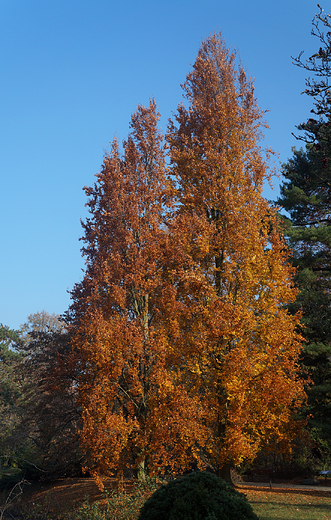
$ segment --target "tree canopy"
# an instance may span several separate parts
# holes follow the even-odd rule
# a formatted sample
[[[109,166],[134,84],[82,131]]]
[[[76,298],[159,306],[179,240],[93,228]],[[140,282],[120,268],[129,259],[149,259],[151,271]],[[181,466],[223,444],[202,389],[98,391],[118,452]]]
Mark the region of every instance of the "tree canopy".
[[[302,382],[297,374],[297,363],[302,341],[296,330],[300,315],[290,315],[284,306],[295,299],[287,249],[277,224],[276,214],[262,196],[263,182],[269,178],[270,170],[261,148],[263,113],[256,103],[253,84],[237,61],[237,55],[228,50],[221,35],[215,34],[202,43],[196,60],[183,87],[186,104],[181,104],[169,125],[165,144],[157,125],[159,117],[154,99],[147,108],[139,106],[131,121],[131,131],[121,154],[119,145],[115,139],[93,187],[85,187],[90,215],[82,224],[84,231],[82,252],[86,262],[84,279],[74,287],[68,316],[73,345],[70,361],[77,374],[76,389],[78,402],[82,409],[81,447],[87,458],[86,469],[93,473],[101,486],[101,476],[133,467],[139,474],[153,474],[168,467],[182,470],[194,462],[201,466],[210,464],[219,472],[230,463],[238,464],[244,459],[254,458],[262,445],[286,445],[293,432],[292,412],[304,399]]]
[[[179,285],[183,287],[185,318],[177,348],[191,361],[184,366],[192,373],[185,375],[189,380],[198,373],[196,388],[204,407],[208,409],[209,449],[215,467],[220,469],[228,463],[240,464],[244,459],[253,459],[264,444],[282,444],[291,430],[291,410],[302,402],[303,394],[302,384],[297,376],[297,364],[301,340],[296,332],[299,316],[290,316],[284,306],[294,300],[296,292],[292,283],[292,269],[287,262],[288,252],[277,225],[276,215],[262,195],[263,184],[269,177],[268,163],[263,157],[261,146],[263,115],[254,96],[254,86],[241,67],[236,68],[236,54],[229,51],[220,35],[214,35],[202,44],[192,70],[188,75],[183,87],[188,106],[180,105],[168,135],[173,173],[176,177],[179,206],[172,229],[175,251],[182,250],[177,269]]]

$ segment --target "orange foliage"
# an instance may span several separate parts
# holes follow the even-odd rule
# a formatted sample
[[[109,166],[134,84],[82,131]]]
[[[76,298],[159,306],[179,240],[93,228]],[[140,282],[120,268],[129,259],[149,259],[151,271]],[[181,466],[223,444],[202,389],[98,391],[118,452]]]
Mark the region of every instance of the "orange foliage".
[[[173,260],[174,279],[182,306],[180,332],[176,345],[177,355],[187,357],[183,378],[196,380],[194,388],[209,413],[206,424],[210,430],[209,452],[218,468],[231,461],[237,465],[244,459],[254,458],[261,446],[271,442],[284,442],[289,436],[292,410],[304,400],[303,385],[297,374],[297,362],[302,340],[296,332],[300,316],[290,316],[284,306],[296,297],[292,283],[292,270],[287,262],[288,252],[278,230],[275,212],[262,196],[263,182],[269,178],[267,161],[263,157],[260,145],[263,114],[257,106],[252,82],[247,79],[244,70],[235,68],[236,54],[229,52],[218,34],[204,42],[183,88],[189,106],[179,105],[174,124],[170,122],[168,138],[173,172],[176,177],[179,209],[171,224],[172,247],[177,253]]]
[[[284,306],[295,298],[291,268],[287,262],[288,252],[278,230],[275,212],[262,197],[263,182],[269,178],[268,161],[264,159],[260,144],[263,115],[255,100],[253,86],[241,68],[236,69],[236,55],[228,51],[220,35],[215,35],[202,44],[197,59],[183,87],[189,106],[180,105],[167,136],[171,165],[166,167],[166,148],[157,127],[158,116],[154,100],[147,109],[141,106],[132,117],[130,138],[123,143],[124,155],[120,155],[118,144],[115,140],[93,187],[85,189],[91,216],[83,223],[86,265],[84,280],[73,289],[71,307],[73,346],[72,363],[76,366],[78,402],[82,408],[81,446],[88,459],[87,468],[100,482],[100,476],[129,467],[153,473],[166,466],[184,470],[195,458],[200,464],[210,462],[219,468],[230,462],[237,464],[256,455],[261,446],[272,442],[286,444],[292,430],[292,412],[304,399],[303,385],[297,374],[297,362],[302,340],[296,331],[300,316],[290,316]]]
[[[162,259],[168,238],[164,224],[170,185],[165,166],[164,144],[157,128],[158,116],[154,100],[147,109],[141,106],[132,117],[130,138],[123,144],[124,156],[120,157],[117,142],[113,142],[110,155],[106,157],[94,187],[84,189],[89,197],[88,205],[91,216],[83,225],[85,232],[83,253],[86,258],[86,272],[83,280],[72,292],[73,303],[71,309],[74,356],[71,362],[80,368],[77,379],[79,402],[82,408],[83,425],[81,435],[81,446],[88,459],[87,468],[102,485],[99,477],[127,467],[135,468],[142,475],[146,469],[152,474],[158,466],[183,467],[188,465],[184,450],[195,444],[196,436],[192,431],[199,431],[199,407],[195,405],[196,397],[188,398],[185,387],[175,384],[175,374],[166,360],[170,349],[167,317],[161,318],[171,304],[171,286],[162,277]]]

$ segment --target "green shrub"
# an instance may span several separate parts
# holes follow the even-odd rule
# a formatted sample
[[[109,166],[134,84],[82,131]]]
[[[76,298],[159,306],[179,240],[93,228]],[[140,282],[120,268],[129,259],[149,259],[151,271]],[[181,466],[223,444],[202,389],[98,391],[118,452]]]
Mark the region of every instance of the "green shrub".
[[[245,496],[237,491],[217,476],[207,472],[195,472],[188,475],[170,482],[160,487],[145,503],[140,511],[139,520],[259,520],[253,511]]]

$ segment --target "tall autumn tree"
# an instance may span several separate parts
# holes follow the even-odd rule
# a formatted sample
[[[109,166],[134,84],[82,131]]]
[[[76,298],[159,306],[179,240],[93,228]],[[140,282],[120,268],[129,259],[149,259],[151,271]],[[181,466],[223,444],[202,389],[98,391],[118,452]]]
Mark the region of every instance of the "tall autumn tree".
[[[78,370],[77,385],[78,402],[82,408],[81,448],[87,457],[87,467],[102,487],[101,476],[131,468],[136,470],[139,476],[156,471],[158,466],[184,467],[188,462],[187,450],[193,447],[199,430],[195,396],[189,398],[183,385],[176,385],[175,369],[169,365],[170,339],[167,311],[171,308],[174,289],[162,274],[168,235],[164,220],[170,209],[170,183],[165,166],[165,146],[157,125],[159,116],[152,100],[148,108],[140,106],[132,117],[129,138],[123,144],[123,156],[115,139],[110,154],[105,156],[102,168],[93,187],[85,188],[90,216],[83,224],[84,231],[82,252],[87,262],[83,281],[76,285],[72,293],[73,302],[69,312],[74,355],[70,361]]]
[[[263,115],[254,96],[254,88],[241,66],[236,66],[237,56],[228,50],[220,34],[215,34],[201,45],[196,61],[183,86],[186,103],[179,105],[174,121],[170,123],[168,137],[173,174],[176,178],[178,211],[169,226],[172,243],[172,267],[168,269],[176,288],[178,334],[174,342],[174,358],[183,359],[179,376],[186,380],[190,392],[197,395],[208,413],[203,424],[209,431],[209,444],[203,451],[210,454],[212,462],[222,476],[229,477],[229,463],[239,464],[243,459],[253,459],[263,445],[284,446],[293,432],[292,413],[304,397],[303,386],[297,374],[297,361],[302,344],[296,330],[300,317],[290,315],[284,307],[296,297],[292,282],[292,269],[288,263],[288,251],[278,229],[274,211],[262,196],[263,184],[269,177],[268,165],[261,150]]]

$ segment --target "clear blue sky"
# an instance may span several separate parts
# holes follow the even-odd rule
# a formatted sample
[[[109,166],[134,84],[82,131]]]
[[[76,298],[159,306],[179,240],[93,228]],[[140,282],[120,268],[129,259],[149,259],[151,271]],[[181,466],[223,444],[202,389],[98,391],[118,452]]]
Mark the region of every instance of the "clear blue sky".
[[[0,322],[12,328],[18,328],[30,314],[44,309],[50,313],[63,313],[70,303],[67,291],[81,278],[84,264],[80,254],[81,219],[86,215],[83,186],[92,184],[102,162],[104,152],[115,135],[121,140],[127,137],[130,117],[139,103],[146,104],[154,95],[162,116],[162,129],[166,129],[167,120],[182,99],[180,86],[195,59],[200,42],[215,31],[222,30],[227,45],[238,50],[245,68],[255,80],[256,95],[261,108],[269,110],[267,117],[270,127],[266,133],[265,144],[276,150],[282,162],[291,156],[291,147],[297,143],[292,136],[295,126],[310,116],[311,100],[300,94],[304,88],[305,72],[291,64],[291,55],[296,56],[303,49],[308,57],[316,48],[318,41],[310,35],[312,18],[317,10],[317,0],[253,0],[170,0],[163,2],[144,0],[0,0],[0,52],[1,74],[0,90],[1,258],[1,281]],[[326,12],[331,12],[330,0],[322,4]],[[266,191],[267,198],[276,198],[276,191]]]

